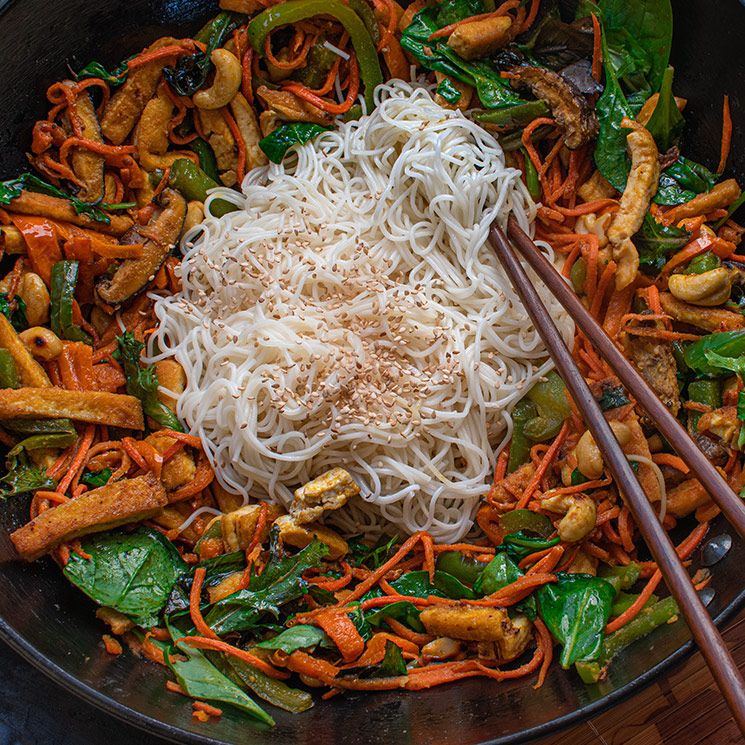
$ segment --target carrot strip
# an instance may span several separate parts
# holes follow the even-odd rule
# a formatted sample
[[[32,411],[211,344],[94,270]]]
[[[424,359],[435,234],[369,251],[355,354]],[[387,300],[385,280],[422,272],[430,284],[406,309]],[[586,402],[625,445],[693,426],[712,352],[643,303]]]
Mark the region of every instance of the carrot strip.
[[[445,26],[437,30],[428,37],[428,41],[449,36],[456,28],[469,23],[485,20],[503,16],[510,10],[517,8],[520,4],[518,0],[508,0],[508,2],[504,2],[499,8],[491,12],[474,15]],[[534,4],[537,0],[533,0]]]
[[[194,701],[192,704],[193,709],[196,711],[200,711],[210,716],[218,718],[222,716],[223,712],[222,710],[205,702],[201,701]]]
[[[567,436],[569,428],[568,422],[564,422],[560,431],[554,441],[548,449],[533,477],[527,486],[522,496],[517,503],[516,508],[521,509],[525,508],[546,472],[558,453],[559,449]]]
[[[593,43],[592,66],[592,77],[598,82],[600,82],[602,73],[602,42],[600,22],[594,12],[591,16],[593,28]]]
[[[195,571],[189,598],[189,607],[191,619],[200,635],[215,640],[219,640],[218,636],[210,627],[203,618],[200,607],[201,599],[201,592],[207,569],[204,567],[199,567]]]
[[[84,466],[87,454],[93,441],[95,430],[95,425],[87,425],[83,435],[79,440],[79,447],[69,466],[66,474],[57,487],[57,491],[64,494],[68,489],[73,481]]]
[[[733,128],[730,107],[729,96],[725,94],[723,100],[723,112],[722,133],[720,159],[716,173],[721,175],[725,169],[730,152],[731,146]]]
[[[342,114],[347,112],[354,104],[357,98],[359,91],[359,68],[355,57],[351,56],[349,62],[349,88],[344,102],[340,104],[333,103],[315,94],[305,86],[295,81],[291,81],[283,83],[283,89],[292,92],[297,96],[326,112],[333,114]]]
[[[240,659],[248,664],[253,666],[270,677],[278,679],[286,679],[289,675],[277,669],[263,660],[247,651],[234,646],[220,640],[206,637],[194,636],[189,636],[180,638],[178,641],[198,649],[212,650],[222,652]]]
[[[651,456],[653,462],[659,465],[663,464],[674,468],[684,474],[689,473],[689,468],[685,462],[678,456],[666,453],[656,453]]]

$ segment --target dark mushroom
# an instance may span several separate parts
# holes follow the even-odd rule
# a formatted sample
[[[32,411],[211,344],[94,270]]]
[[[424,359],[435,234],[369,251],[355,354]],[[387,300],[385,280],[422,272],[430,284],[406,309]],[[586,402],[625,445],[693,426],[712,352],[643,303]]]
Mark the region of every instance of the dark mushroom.
[[[534,95],[548,105],[556,121],[563,130],[563,139],[566,146],[573,151],[594,139],[598,130],[598,122],[593,110],[574,84],[570,82],[557,73],[544,68],[524,66],[510,68],[513,85],[522,88],[529,88]]]
[[[180,234],[186,213],[186,200],[174,189],[165,189],[160,201],[161,207],[153,216],[141,234],[134,228],[121,238],[123,243],[144,241],[144,252],[140,258],[124,260],[112,277],[101,280],[96,287],[98,297],[110,306],[118,306],[144,288],[152,279],[169,254]]]

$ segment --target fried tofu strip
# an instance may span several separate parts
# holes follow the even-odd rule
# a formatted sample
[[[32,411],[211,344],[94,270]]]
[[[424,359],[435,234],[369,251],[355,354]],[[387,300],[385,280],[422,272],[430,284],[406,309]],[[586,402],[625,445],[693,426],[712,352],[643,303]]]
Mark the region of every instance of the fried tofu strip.
[[[631,168],[625,189],[620,201],[620,208],[615,214],[608,232],[608,238],[612,247],[613,257],[617,265],[616,282],[616,289],[620,290],[632,283],[636,277],[639,265],[639,255],[632,238],[640,228],[652,198],[656,192],[660,174],[658,151],[653,137],[644,127],[625,117],[622,121],[622,127],[633,130],[627,135],[627,145],[631,159]]]
[[[119,236],[123,235],[133,224],[132,219],[127,216],[111,214],[109,224],[97,221],[85,214],[77,214],[71,203],[67,200],[48,195],[24,190],[20,195],[12,200],[7,208],[9,212],[30,215],[47,217],[54,220],[71,223],[78,226],[94,229],[99,232]]]
[[[22,384],[35,388],[48,388],[52,385],[43,367],[35,360],[26,346],[21,340],[9,321],[4,315],[0,314],[0,346],[9,352],[16,366]]]
[[[17,551],[22,558],[29,561],[36,559],[66,541],[88,534],[105,531],[124,524],[141,521],[152,516],[167,503],[166,491],[152,473],[139,477],[120,481],[98,488],[43,512],[26,525],[12,533],[10,537]]]
[[[171,62],[165,58],[151,61],[131,71],[125,83],[112,97],[105,108],[101,122],[102,133],[114,144],[121,145],[139,120],[148,102],[153,96],[161,79],[163,68]],[[178,44],[178,40],[171,37],[161,37],[143,51],[151,52],[166,46]]]
[[[99,424],[137,430],[144,430],[144,419],[140,401],[134,396],[98,391],[76,391],[53,387],[49,388],[25,387],[16,390],[10,389],[0,390],[0,419],[29,418],[67,418],[93,424]]]
[[[702,307],[689,304],[677,299],[670,292],[661,292],[660,301],[664,312],[675,320],[684,323],[712,332],[736,330],[745,327],[745,318],[741,313],[719,308]]]

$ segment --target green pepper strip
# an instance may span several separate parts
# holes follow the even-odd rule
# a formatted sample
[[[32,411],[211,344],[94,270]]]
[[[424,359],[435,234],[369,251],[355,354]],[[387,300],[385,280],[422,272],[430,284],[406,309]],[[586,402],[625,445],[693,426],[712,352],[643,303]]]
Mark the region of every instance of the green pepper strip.
[[[52,330],[60,337],[67,340],[92,344],[92,338],[79,326],[73,322],[73,307],[74,295],[78,274],[78,262],[65,260],[54,264],[51,274],[51,293],[50,316]]]
[[[7,349],[0,348],[0,388],[9,388],[16,389],[20,387],[20,382],[16,366],[11,354]]]
[[[468,585],[472,585],[485,569],[487,564],[472,558],[457,551],[447,551],[439,554],[437,558],[436,565],[437,569],[452,575],[462,582]]]
[[[178,190],[187,201],[195,200],[203,202],[207,199],[209,190],[219,187],[219,183],[210,178],[206,173],[189,159],[177,159],[173,163],[169,177],[169,185]],[[238,210],[239,207],[226,200],[213,200],[208,209],[213,216],[220,217],[230,212]]]
[[[531,196],[536,201],[540,200],[542,192],[542,189],[537,171],[532,161],[524,147],[520,149],[524,157],[524,169],[526,185]]]
[[[513,427],[507,470],[508,473],[513,473],[522,465],[528,461],[532,444],[525,433],[524,428],[527,422],[533,420],[536,416],[538,410],[534,403],[526,399],[523,399],[515,405],[512,413]]]
[[[219,173],[213,149],[204,139],[197,138],[190,145],[191,149],[198,155],[200,166],[206,175],[217,183],[219,178]]]
[[[501,515],[499,519],[499,524],[505,534],[509,534],[524,530],[539,535],[544,538],[548,538],[553,533],[554,529],[553,525],[550,519],[542,514],[525,509],[516,509]]]
[[[718,409],[722,404],[721,384],[719,380],[695,380],[688,384],[688,399],[693,402],[704,404],[712,409]],[[702,412],[693,411],[689,412],[690,431],[695,431]]]
[[[248,26],[248,35],[254,49],[258,55],[263,56],[267,37],[276,28],[296,23],[303,20],[317,16],[331,16],[341,23],[350,36],[360,70],[360,78],[365,88],[364,94],[368,113],[374,109],[374,89],[384,82],[375,44],[363,21],[354,11],[337,0],[289,0],[287,2],[268,8],[251,20]]]

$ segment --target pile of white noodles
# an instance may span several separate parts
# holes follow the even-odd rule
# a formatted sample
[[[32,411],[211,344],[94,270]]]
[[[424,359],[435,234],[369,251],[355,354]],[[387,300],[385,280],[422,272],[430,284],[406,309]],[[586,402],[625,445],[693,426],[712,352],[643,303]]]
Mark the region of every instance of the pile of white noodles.
[[[495,448],[511,434],[511,408],[551,366],[539,337],[486,240],[488,227],[497,215],[503,224],[511,211],[527,230],[536,210],[516,170],[507,167],[497,140],[461,114],[439,107],[426,89],[396,81],[378,88],[376,111],[360,120],[342,124],[302,147],[281,166],[273,165],[250,172],[243,185],[244,197],[224,189],[212,196],[234,200],[242,208],[219,219],[208,217],[194,241],[185,243],[181,294],[157,300],[158,331],[151,337],[156,360],[173,355],[187,371],[188,385],[178,404],[178,415],[203,442],[221,485],[234,492],[290,503],[293,489],[333,466],[344,466],[358,479],[365,497],[333,517],[344,529],[372,534],[388,521],[404,531],[428,530],[439,540],[455,541],[465,534],[495,465]],[[542,290],[566,339],[573,333],[570,320]]]

